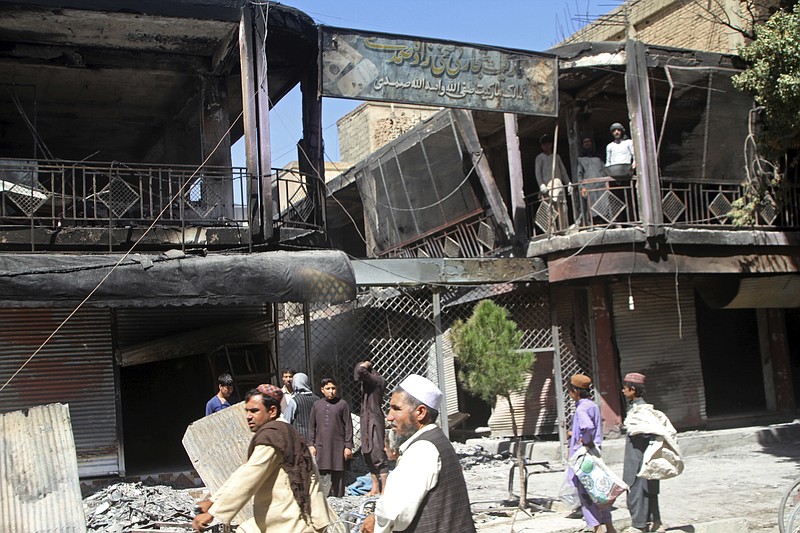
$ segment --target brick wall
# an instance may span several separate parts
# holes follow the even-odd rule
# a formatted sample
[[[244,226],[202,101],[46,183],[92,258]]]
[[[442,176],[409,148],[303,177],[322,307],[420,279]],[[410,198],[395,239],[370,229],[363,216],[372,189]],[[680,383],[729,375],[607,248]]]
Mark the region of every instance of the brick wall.
[[[744,44],[744,37],[738,32],[713,19],[729,20],[733,26],[746,25],[749,17],[740,18],[738,13],[744,13],[745,0],[639,0],[635,2],[629,1],[569,37],[560,44],[566,44],[583,41],[621,41],[628,38],[624,21],[628,21],[632,28],[632,37],[646,43],[723,53],[736,53],[740,45]],[[761,0],[764,4],[759,7],[757,17],[765,20],[769,5],[777,4],[777,0]]]
[[[439,108],[428,107],[403,104],[391,104],[379,102],[372,102],[363,104],[337,121],[340,156],[341,160],[357,162],[414,127],[419,123],[439,111]]]

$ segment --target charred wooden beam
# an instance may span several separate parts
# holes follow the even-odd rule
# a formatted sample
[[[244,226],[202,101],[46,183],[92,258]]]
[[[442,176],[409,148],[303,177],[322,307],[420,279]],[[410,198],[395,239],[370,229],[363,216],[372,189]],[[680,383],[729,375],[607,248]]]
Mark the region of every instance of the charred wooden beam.
[[[628,57],[628,65],[626,71],[626,84],[628,104],[638,179],[638,190],[641,218],[647,237],[651,239],[663,237],[665,232],[663,212],[661,202],[658,166],[656,158],[657,151],[655,142],[656,136],[649,86],[646,49],[643,43],[629,40],[626,46]]]
[[[507,209],[498,189],[489,164],[484,155],[470,111],[462,109],[454,109],[452,111],[456,124],[470,154],[495,219],[504,232],[506,237],[513,240],[515,235],[513,223],[510,218]]]

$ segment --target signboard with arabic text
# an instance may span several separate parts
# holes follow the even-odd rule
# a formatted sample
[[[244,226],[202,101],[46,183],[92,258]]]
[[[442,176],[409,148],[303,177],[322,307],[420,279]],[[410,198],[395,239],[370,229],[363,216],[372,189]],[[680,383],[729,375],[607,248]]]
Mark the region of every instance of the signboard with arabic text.
[[[322,26],[321,31],[321,95],[326,96],[505,112],[549,116],[557,116],[557,58],[552,55],[394,35],[363,32]]]

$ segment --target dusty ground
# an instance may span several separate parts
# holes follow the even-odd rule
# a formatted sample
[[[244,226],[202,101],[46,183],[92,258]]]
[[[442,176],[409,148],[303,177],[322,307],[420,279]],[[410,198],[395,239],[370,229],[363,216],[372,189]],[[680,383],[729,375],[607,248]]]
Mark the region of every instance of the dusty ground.
[[[678,477],[663,482],[660,499],[663,521],[668,527],[675,528],[730,518],[746,518],[749,531],[766,532],[777,531],[777,510],[782,495],[800,474],[800,442],[767,446],[748,444],[716,452],[685,457],[685,472]],[[479,465],[466,472],[471,501],[476,501],[506,497],[508,466],[499,468],[495,465]],[[574,519],[565,519],[563,509],[554,513],[540,512],[516,525],[515,531],[557,531],[580,530],[583,521]],[[530,477],[529,495],[535,498],[555,498],[563,478],[563,472],[537,474]],[[512,531],[509,520],[486,516],[486,521],[478,525],[479,529],[493,532]],[[619,499],[613,515],[616,524],[630,524],[624,498]],[[612,468],[621,474],[622,464],[611,464]],[[710,432],[707,438],[714,438]]]
[[[762,446],[742,437],[741,444],[729,445],[718,451],[685,455],[685,470],[682,475],[662,483],[661,504],[663,522],[674,530],[693,531],[692,526],[728,518],[745,518],[749,531],[764,533],[777,531],[777,510],[781,497],[800,473],[800,441]],[[567,510],[556,500],[564,475],[559,465],[531,476],[528,494],[530,500],[546,505],[554,500],[551,511],[538,511],[529,516],[518,514],[513,519],[504,511],[502,502],[508,498],[508,475],[513,459],[482,454],[471,447],[456,444],[456,448],[462,457],[470,497],[480,533],[551,532],[581,531],[583,520],[567,518]],[[348,497],[343,499],[331,498],[332,505],[338,512],[354,509],[363,501],[364,497]],[[623,496],[618,501],[612,517],[620,529],[630,523]],[[107,523],[92,530],[111,532],[123,529],[95,516],[94,521]],[[99,503],[87,499],[87,520],[91,521]],[[709,431],[699,435],[703,441],[713,442],[719,435]],[[622,463],[611,463],[612,469],[621,474]],[[356,461],[350,475],[359,474],[360,463]]]

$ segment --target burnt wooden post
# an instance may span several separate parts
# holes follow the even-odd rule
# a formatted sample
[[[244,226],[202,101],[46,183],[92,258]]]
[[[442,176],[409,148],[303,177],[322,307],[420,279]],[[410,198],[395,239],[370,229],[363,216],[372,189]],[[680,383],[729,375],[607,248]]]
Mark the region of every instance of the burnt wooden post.
[[[516,115],[512,113],[504,113],[506,141],[508,160],[513,225],[517,238],[527,241],[528,234],[522,165],[520,146],[518,132],[518,120]]]
[[[264,241],[272,237],[272,203],[271,162],[269,128],[269,103],[267,79],[266,50],[266,19],[268,15],[268,6],[247,6],[242,9],[239,35],[246,162],[247,171],[250,178],[248,188],[248,216],[251,226],[251,234]],[[253,10],[259,10],[255,17]]]
[[[302,178],[305,182],[308,198],[312,202],[314,223],[326,233],[326,195],[324,153],[322,133],[322,102],[319,93],[319,70],[315,62],[307,68],[301,80],[303,137],[298,144],[298,154],[299,168]]]
[[[655,130],[649,87],[649,80],[645,45],[638,41],[628,40],[626,44],[627,59],[626,76],[626,92],[638,179],[639,210],[646,237],[650,240],[664,236],[665,232],[661,200],[660,185],[656,153]]]
[[[453,109],[452,113],[457,127],[470,154],[481,184],[496,221],[503,230],[506,238],[513,240],[515,235],[512,221],[498,189],[490,167],[484,156],[472,115],[471,111],[463,109]]]
[[[230,127],[230,120],[227,105],[227,91],[225,78],[214,76],[203,76],[202,81],[202,157],[208,166],[223,167],[228,169],[232,166],[230,137],[227,132]],[[215,174],[204,178],[204,196],[208,190],[209,197],[205,200],[218,202],[211,215],[217,219],[233,217],[233,189],[232,176]]]

